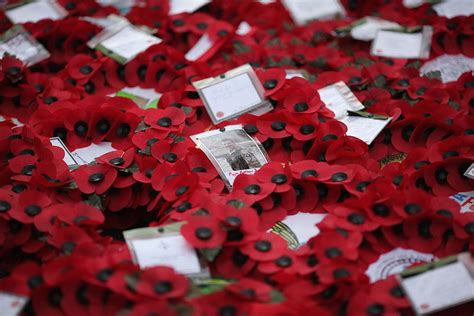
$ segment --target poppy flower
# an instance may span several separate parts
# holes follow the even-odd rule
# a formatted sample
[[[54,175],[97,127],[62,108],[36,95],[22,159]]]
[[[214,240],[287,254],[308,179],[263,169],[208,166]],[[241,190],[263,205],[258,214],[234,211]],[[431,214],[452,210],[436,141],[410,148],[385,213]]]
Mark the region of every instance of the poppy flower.
[[[201,310],[202,310],[203,314],[211,316],[230,315],[246,315],[250,308],[249,304],[248,304],[240,298],[233,294],[226,291],[218,291],[213,293],[203,296],[198,297],[192,300],[193,304]]]
[[[287,244],[285,240],[278,236],[274,234],[270,233],[266,233],[261,235],[253,241],[241,246],[241,251],[252,259],[258,261],[262,261],[275,260],[282,254],[283,250],[287,248]]]
[[[147,111],[144,120],[151,128],[163,131],[175,132],[179,131],[179,126],[183,123],[185,119],[185,115],[183,111],[178,108],[174,107],[170,107],[165,109],[152,109]]]
[[[246,300],[264,302],[269,302],[271,298],[269,293],[272,291],[272,287],[262,282],[247,278],[242,278],[237,282],[229,285],[224,289],[230,293]]]
[[[181,227],[181,233],[186,240],[193,246],[197,248],[215,248],[221,246],[224,242],[226,237],[226,233],[224,229],[220,226],[219,221],[215,218],[210,216],[206,216],[194,216],[190,217],[187,223]]]
[[[137,316],[156,313],[157,315],[161,314],[165,315],[174,316],[178,315],[170,305],[170,304],[165,301],[151,301],[149,302],[140,302],[135,304],[131,310],[129,315]]]
[[[290,182],[291,184],[291,175],[288,167],[284,168],[280,163],[275,162],[271,162],[266,164],[255,173],[256,178],[260,181],[264,183],[269,182],[276,184],[275,192],[279,192],[278,193],[287,191],[291,189]]]
[[[140,275],[140,279],[136,287],[137,292],[141,293],[150,297],[150,298],[165,299],[184,297],[188,289],[188,282],[185,276],[178,274],[170,267],[153,267],[144,270]]]
[[[213,271],[224,277],[229,278],[240,278],[250,273],[255,266],[257,262],[241,252],[237,247],[224,247],[217,257],[213,263]]]
[[[114,168],[106,165],[100,164],[95,165],[81,165],[78,169],[74,170],[71,174],[82,193],[90,194],[94,193],[98,194],[102,194],[108,190],[113,184],[117,177],[117,170]]]
[[[85,84],[91,78],[94,76],[95,72],[97,72],[101,65],[100,61],[94,60],[91,56],[78,54],[73,57],[68,63],[66,69],[69,75],[79,84]]]
[[[276,184],[271,182],[269,183],[259,183],[256,178],[250,175],[242,174],[237,177],[234,182],[233,187],[233,192],[239,193],[248,196],[252,198],[256,201],[260,200],[266,197],[275,190]]]
[[[31,190],[27,190],[22,192],[18,196],[18,204],[16,208],[9,211],[9,215],[13,218],[23,223],[33,223],[36,217],[41,215],[42,211],[51,204],[51,199],[45,194],[37,191]]]
[[[355,294],[351,300],[348,307],[349,315],[365,315],[369,316],[374,315],[383,315],[392,316],[399,315],[396,306],[390,305],[376,297],[373,297],[372,295],[362,292],[358,292],[360,293]]]
[[[285,79],[286,73],[282,70],[277,68],[267,69],[264,70],[259,68],[256,71],[257,76],[261,83],[265,91],[265,96],[268,97],[276,92],[284,86],[286,80]]]

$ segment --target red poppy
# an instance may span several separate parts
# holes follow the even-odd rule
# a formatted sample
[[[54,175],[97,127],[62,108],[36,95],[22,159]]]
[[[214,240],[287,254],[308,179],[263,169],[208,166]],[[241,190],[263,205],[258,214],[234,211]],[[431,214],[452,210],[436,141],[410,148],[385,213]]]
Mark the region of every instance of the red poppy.
[[[278,258],[283,252],[287,247],[287,242],[277,235],[270,233],[264,233],[254,240],[246,244],[241,246],[241,251],[252,259],[258,261],[263,261],[274,260]]]
[[[100,164],[95,165],[84,165],[73,171],[71,174],[82,193],[90,194],[94,193],[98,194],[102,194],[106,192],[113,184],[117,177],[117,170],[114,168],[106,165]]]
[[[151,298],[160,299],[167,299],[184,297],[188,289],[188,282],[185,276],[177,274],[172,268],[166,267],[153,267],[144,270],[140,275],[140,280],[136,286],[136,291]]]
[[[226,291],[243,299],[247,300],[263,302],[269,302],[271,298],[272,287],[262,282],[247,278],[242,278],[236,283],[231,284],[225,288]]]
[[[217,219],[211,216],[201,215],[203,216],[194,216],[190,217],[187,223],[181,227],[181,233],[188,242],[192,245],[197,248],[215,248],[221,246],[224,242],[226,237],[226,233],[219,223]]]
[[[32,223],[36,221],[36,217],[41,215],[42,211],[51,204],[51,199],[45,194],[37,191],[31,190],[27,190],[22,192],[18,195],[18,203],[17,207],[9,211],[9,215],[13,218],[23,223]]]

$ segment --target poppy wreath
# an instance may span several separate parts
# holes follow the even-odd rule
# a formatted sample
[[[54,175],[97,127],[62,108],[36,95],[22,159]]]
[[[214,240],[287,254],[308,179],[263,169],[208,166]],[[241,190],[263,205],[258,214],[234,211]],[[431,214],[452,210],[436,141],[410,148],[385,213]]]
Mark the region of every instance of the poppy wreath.
[[[333,30],[367,15],[376,15],[407,26],[431,25],[434,30],[431,56],[460,53],[474,58],[473,17],[439,18],[427,3],[415,9],[404,8],[399,1],[342,1],[349,16],[340,20],[316,21],[297,27],[281,2],[216,0],[193,13],[169,14],[168,0],[148,0],[131,8],[125,16],[134,24],[152,27],[163,42],[147,49],[124,66],[85,45],[102,28],[83,20],[83,16],[102,17],[119,12],[114,6],[103,7],[94,1],[60,0],[69,15],[63,20],[28,23],[24,25],[51,54],[50,58],[30,68],[14,56],[5,55],[0,61],[0,114],[7,120],[0,122],[0,290],[30,297],[24,315],[153,315],[397,315],[410,314],[410,304],[394,276],[371,284],[364,271],[382,254],[398,247],[411,249],[443,257],[465,251],[474,252],[474,212],[461,213],[459,204],[449,196],[473,189],[474,181],[462,175],[474,160],[473,74],[465,73],[457,81],[444,83],[435,75],[421,78],[418,71],[423,61],[372,57],[366,43],[334,36]],[[160,266],[143,269],[134,264],[121,232],[133,228],[162,225],[184,220],[180,233],[208,264],[213,277],[223,281],[206,291],[169,267]],[[250,114],[213,126],[202,102],[191,82],[219,74],[247,62],[254,67],[274,110],[258,117]],[[261,142],[272,160],[253,175],[238,175],[230,193],[205,155],[188,137],[206,130],[242,123],[245,132]],[[392,116],[392,121],[370,146],[347,133],[347,129],[324,104],[316,89],[344,80],[370,113]],[[267,230],[286,217],[300,212],[328,214],[318,226],[320,232],[296,250],[289,249],[285,240]],[[59,137],[70,150],[110,141],[114,150],[71,171],[63,160],[64,152],[49,142],[50,137]],[[129,99],[108,96],[127,86],[154,89],[162,94],[156,108],[143,110]],[[217,45],[205,61],[188,62],[183,55],[206,33]],[[308,79],[286,79],[286,69],[300,69],[309,73]],[[243,19],[256,30],[243,36],[235,32]],[[0,27],[5,32],[11,25],[2,13]],[[23,125],[17,126],[10,118],[15,118]]]

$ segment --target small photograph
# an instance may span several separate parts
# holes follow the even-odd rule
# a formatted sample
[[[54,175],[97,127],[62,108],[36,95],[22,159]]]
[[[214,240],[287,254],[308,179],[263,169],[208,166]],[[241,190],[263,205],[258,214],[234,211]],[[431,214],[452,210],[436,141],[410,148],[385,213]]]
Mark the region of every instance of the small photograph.
[[[268,162],[267,155],[258,143],[251,137],[239,126],[228,126],[224,131],[218,130],[208,132],[193,136],[192,138],[206,154],[227,181],[231,187],[236,176],[243,173],[252,174]]]

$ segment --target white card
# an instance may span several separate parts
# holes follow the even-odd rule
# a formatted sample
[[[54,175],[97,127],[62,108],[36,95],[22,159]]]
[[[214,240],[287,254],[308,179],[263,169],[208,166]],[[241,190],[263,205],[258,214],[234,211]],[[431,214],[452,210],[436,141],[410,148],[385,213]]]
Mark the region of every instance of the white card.
[[[449,197],[454,200],[460,204],[461,208],[460,212],[462,213],[469,212],[474,212],[474,191],[470,191],[466,192],[460,192]]]
[[[212,120],[215,124],[237,116],[255,109],[263,105],[265,99],[258,89],[261,88],[261,84],[256,77],[251,67],[245,65],[234,69],[219,77],[206,79],[199,81],[193,83],[200,95]]]
[[[195,61],[202,57],[207,51],[213,47],[214,43],[209,37],[206,33],[200,37],[200,38],[192,48],[186,53],[185,58],[189,61]]]
[[[88,16],[80,17],[80,19],[88,22],[95,25],[99,26],[103,28],[108,28],[122,21],[123,21],[123,17],[118,16],[113,14],[110,15],[106,17],[90,17]]]
[[[170,6],[169,15],[173,15],[183,13],[191,13],[197,10],[203,6],[210,2],[210,0],[170,0]]]
[[[66,146],[59,137],[54,137],[49,139],[52,145],[61,148],[64,152],[64,156],[63,161],[69,166],[74,166],[78,165],[78,163],[72,154]]]
[[[420,6],[427,2],[429,0],[403,0],[403,5],[407,8],[415,8]]]
[[[19,34],[5,43],[0,43],[0,56],[3,56],[4,53],[7,53],[11,55],[15,55],[18,58],[24,62],[28,61],[30,59],[40,52],[37,47],[31,44],[27,37],[23,34]]]
[[[458,261],[420,274],[402,279],[401,283],[405,292],[412,303],[412,306],[418,314],[425,314],[446,309],[453,306],[467,302],[474,299],[474,280],[470,273],[462,262]]]
[[[460,54],[456,55],[444,55],[437,57],[437,58],[425,63],[420,69],[420,73],[424,75],[428,74],[430,72],[439,71],[441,74],[441,79],[443,83],[455,81],[465,72],[470,72],[474,71],[474,58],[470,58]]]
[[[378,30],[385,29],[400,28],[401,26],[397,23],[373,17],[366,17],[365,22],[352,28],[350,32],[351,36],[355,39],[365,41],[370,41],[374,39]]]
[[[80,165],[88,164],[96,160],[94,159],[107,153],[116,150],[112,147],[110,142],[102,142],[99,144],[92,144],[86,147],[80,148],[75,150],[72,155],[78,163]]]
[[[318,90],[321,99],[325,104],[327,108],[334,112],[336,119],[341,119],[347,115],[347,110],[356,111],[364,109],[363,105],[356,97],[351,91],[349,87],[342,81],[341,81],[331,85],[327,86]]]
[[[104,47],[109,50],[123,57],[127,60],[133,59],[135,56],[144,51],[152,45],[159,44],[162,40],[143,31],[131,25],[127,25],[117,32],[100,43]]]
[[[173,268],[178,272],[184,274],[195,274],[201,272],[201,267],[196,252],[181,235],[177,235],[173,236],[168,236],[146,239],[135,239],[131,241],[135,255],[139,265],[142,269],[155,266],[168,266]]]
[[[292,215],[287,216],[282,222],[288,226],[296,236],[300,245],[304,244],[311,238],[319,234],[320,231],[316,225],[322,221],[327,214],[321,214],[305,213],[299,212],[298,214]]]
[[[414,59],[425,59],[429,57],[430,46],[432,34],[432,27],[423,27],[423,32],[409,33],[385,30],[378,30],[375,38],[372,43],[371,52],[372,56],[377,56],[393,58]]]
[[[338,0],[319,0],[316,2],[313,0],[282,0],[282,2],[289,12],[296,24],[301,25],[305,24],[309,21],[319,19],[327,19],[335,17],[339,15],[344,16],[345,12],[344,8]]]
[[[15,316],[19,315],[21,311],[26,304],[29,298],[22,296],[8,293],[4,292],[0,292],[0,307],[1,315],[4,316]]]
[[[59,20],[66,16],[66,12],[55,3],[48,1],[42,1],[40,2],[36,2],[28,3],[12,9],[6,11],[5,13],[10,20],[15,24],[20,24],[30,22],[34,23],[44,19]]]
[[[464,174],[464,176],[465,176],[471,179],[474,179],[474,163],[472,164],[471,164],[469,168],[468,168]]]
[[[469,16],[474,14],[474,0],[448,0],[440,3],[432,6],[432,7],[436,12],[439,16],[443,16],[449,19],[459,16]]]
[[[369,118],[358,116],[347,116],[339,120],[347,126],[347,135],[352,136],[358,138],[366,143],[370,145],[373,141],[388,124],[391,120],[391,117],[385,120]]]
[[[432,254],[423,253],[413,250],[400,248],[396,248],[391,251],[379,256],[378,260],[371,264],[365,273],[369,278],[371,283],[374,283],[380,280],[386,279],[388,276],[401,273],[406,268],[416,263],[425,263],[430,262],[436,259]]]

